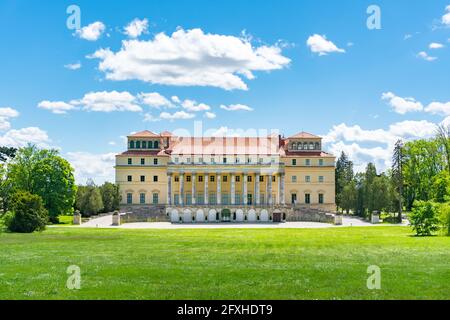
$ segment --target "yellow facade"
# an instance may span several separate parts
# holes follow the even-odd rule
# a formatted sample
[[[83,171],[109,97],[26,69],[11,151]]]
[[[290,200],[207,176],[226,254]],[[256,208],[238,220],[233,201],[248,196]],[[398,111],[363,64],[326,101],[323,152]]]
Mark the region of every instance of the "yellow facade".
[[[269,140],[250,138],[228,139],[218,142],[213,151],[209,150],[210,144],[200,140],[201,150],[194,149],[197,140],[155,134],[147,131],[128,137],[128,151],[116,156],[116,183],[119,184],[122,196],[122,205],[144,206],[155,205],[170,205],[174,206],[193,205],[242,205],[261,206],[284,205],[306,205],[335,211],[335,157],[322,151],[320,137],[302,133],[290,138],[266,138]],[[266,144],[273,143],[274,147],[268,151]],[[217,146],[226,145],[221,151]]]

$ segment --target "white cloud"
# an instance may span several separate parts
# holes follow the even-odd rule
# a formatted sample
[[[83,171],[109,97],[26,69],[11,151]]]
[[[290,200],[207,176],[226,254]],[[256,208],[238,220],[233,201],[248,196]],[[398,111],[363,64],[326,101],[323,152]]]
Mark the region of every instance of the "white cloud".
[[[93,23],[92,23],[76,31],[76,35],[81,38],[90,41],[95,41],[99,39],[102,34],[105,30],[105,26],[102,22],[98,21]]]
[[[325,35],[314,34],[307,39],[307,45],[313,53],[318,53],[320,57],[321,56],[326,55],[329,53],[337,52],[341,53],[345,53],[345,50],[343,49],[338,48],[334,43],[328,40],[327,39]]]
[[[55,114],[66,114],[68,110],[69,111],[75,109],[76,107],[72,105],[62,101],[52,101],[44,100],[46,101],[41,101],[38,105],[39,108],[43,109],[48,110]]]
[[[216,114],[212,112],[205,112],[205,117],[209,119],[213,119],[216,118]]]
[[[184,120],[191,119],[195,117],[195,114],[184,112],[186,111],[179,111],[172,114],[167,112],[162,112],[159,117],[160,119],[167,120]]]
[[[227,106],[225,105],[221,105],[220,108],[227,111],[237,111],[241,110],[246,111],[253,111],[253,109],[248,106],[240,104],[234,104]]]
[[[143,109],[136,103],[136,99],[133,95],[126,91],[122,92],[112,91],[108,92],[104,91],[102,92],[92,92],[85,94],[83,98],[79,100],[71,101],[71,104],[78,105],[82,105],[84,110],[88,111],[103,112],[124,111],[139,112]]]
[[[173,106],[171,102],[166,98],[160,94],[156,92],[152,92],[154,93],[143,93],[139,94],[139,97],[143,103],[151,107],[157,108],[164,107],[171,107]]]
[[[161,119],[157,117],[154,117],[152,114],[148,113],[144,115],[144,122],[154,122],[161,121]]]
[[[445,10],[446,12],[442,17],[441,21],[443,25],[450,26],[450,5],[448,5]]]
[[[440,43],[432,42],[434,43],[430,43],[429,45],[429,49],[439,49],[444,47],[444,45]]]
[[[16,129],[12,129],[6,132],[4,135],[0,136],[0,145],[4,146],[13,147],[23,147],[30,143],[39,146],[37,147],[48,148],[50,140],[47,133],[39,128],[35,127],[27,127],[29,128]]]
[[[121,50],[115,53],[109,49],[100,49],[88,57],[101,59],[98,69],[106,73],[106,78],[110,80],[122,81],[135,79],[150,83],[179,86],[209,86],[222,88],[228,90],[238,89],[247,90],[247,86],[242,77],[249,79],[254,79],[253,71],[268,71],[281,69],[289,65],[290,59],[283,56],[279,45],[253,47],[249,39],[215,34],[206,34],[200,29],[184,30],[180,28],[169,36],[163,33],[159,33],[151,40],[146,41],[134,40],[123,40]]]
[[[404,98],[396,96],[393,92],[387,92],[382,94],[382,99],[388,101],[389,105],[393,108],[395,112],[400,114],[404,114],[408,112],[421,111],[423,110],[423,105],[419,102],[414,99],[415,98],[408,97]]]
[[[116,142],[115,141],[111,141],[107,143],[109,144],[107,145],[115,146],[116,144]]]
[[[81,64],[80,62],[76,62],[78,63],[68,64],[64,65],[65,68],[71,70],[76,70],[80,69],[82,65]]]
[[[422,51],[417,54],[417,57],[426,60],[424,61],[429,61],[429,62],[433,61],[437,59],[437,57],[431,56],[430,56],[424,51]]]
[[[344,123],[334,126],[327,135],[325,135],[323,141],[328,151],[338,156],[342,151],[346,152],[355,164],[355,170],[359,172],[364,170],[367,163],[372,162],[376,164],[377,168],[383,171],[390,167],[391,161],[392,151],[397,140],[401,139],[405,141],[432,137],[436,131],[436,124],[423,120],[421,121],[408,121],[398,122],[390,125],[388,130],[380,129],[369,130],[363,129],[359,125],[349,126]],[[368,143],[375,146],[367,147],[362,145]]]
[[[5,108],[0,108],[0,131],[4,131],[10,129],[11,125],[9,120],[11,119],[9,118],[14,118],[19,116],[19,112],[16,110],[12,108],[8,107],[3,107]]]
[[[411,34],[406,34],[405,33],[404,40],[407,40],[413,37]]]
[[[450,116],[450,102],[445,103],[439,102],[431,102],[425,109],[425,111],[432,114],[437,114],[446,116]]]
[[[196,101],[187,99],[182,102],[182,107],[188,111],[192,112],[207,111],[211,109],[210,106],[203,103],[198,104]]]
[[[181,102],[181,101],[178,96],[172,96],[171,98],[172,102],[177,103],[175,104],[180,104]]]
[[[81,184],[85,184],[88,179],[93,179],[96,184],[101,184],[106,181],[114,182],[115,178],[114,170],[115,158],[115,153],[98,154],[94,154],[86,152],[67,152],[66,159],[73,165],[75,172],[75,178],[77,183]]]
[[[124,29],[126,30],[123,32],[131,38],[136,38],[140,36],[141,34],[149,32],[148,31],[148,20],[146,19],[141,20],[137,18],[136,18],[127,25]]]

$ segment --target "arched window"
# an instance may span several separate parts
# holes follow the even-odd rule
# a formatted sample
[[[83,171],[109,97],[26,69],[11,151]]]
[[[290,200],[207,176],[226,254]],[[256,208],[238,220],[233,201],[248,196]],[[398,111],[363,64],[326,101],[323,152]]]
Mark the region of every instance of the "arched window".
[[[154,149],[159,149],[159,142],[158,141],[154,141]]]
[[[317,141],[315,144],[315,150],[320,150],[319,144]]]
[[[291,148],[292,150],[296,150],[297,148],[297,144],[295,143],[293,143]]]
[[[298,145],[298,150],[303,150],[303,145],[304,144],[300,143]]]
[[[314,149],[314,143],[311,142],[309,145],[309,149],[312,150]]]
[[[153,149],[153,143],[154,142],[150,141],[148,143],[148,149]]]
[[[141,147],[141,141],[136,141],[136,149],[140,149]]]
[[[135,142],[134,141],[130,141],[130,149],[134,149],[135,147]]]
[[[143,149],[147,149],[147,142],[146,141],[142,141],[142,147]]]
[[[304,150],[308,150],[308,144],[305,142],[304,141],[303,148]]]

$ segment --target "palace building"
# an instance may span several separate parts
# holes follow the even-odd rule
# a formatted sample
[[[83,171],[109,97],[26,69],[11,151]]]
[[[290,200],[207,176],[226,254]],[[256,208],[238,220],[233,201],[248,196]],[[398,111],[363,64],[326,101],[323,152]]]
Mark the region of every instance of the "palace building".
[[[305,132],[286,138],[274,134],[264,137],[184,137],[173,136],[170,132],[154,133],[150,131],[144,131],[128,136],[128,150],[116,156],[116,182],[120,187],[122,198],[121,206],[122,211],[144,216],[164,215],[173,222],[254,221],[265,221],[302,220],[302,216],[315,215],[315,219],[308,218],[307,220],[321,220],[325,213],[335,213],[335,156],[322,151],[322,138]]]

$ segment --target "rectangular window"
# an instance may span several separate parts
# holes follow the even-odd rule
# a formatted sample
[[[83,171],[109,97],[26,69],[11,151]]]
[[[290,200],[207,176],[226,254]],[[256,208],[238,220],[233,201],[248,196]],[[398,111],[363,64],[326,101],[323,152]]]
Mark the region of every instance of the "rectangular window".
[[[209,193],[209,204],[214,205],[217,203],[216,193]]]
[[[189,163],[191,163],[191,158],[187,158],[186,162]]]
[[[215,176],[211,175],[210,178],[210,182],[215,182]]]
[[[143,158],[141,158],[140,163],[141,161],[141,165],[145,165],[145,159]]]
[[[247,176],[247,182],[252,182],[252,176]]]
[[[140,176],[140,180],[141,182],[145,182],[145,176]]]
[[[310,194],[305,194],[305,204],[310,204]]]
[[[153,178],[153,182],[158,182],[158,176],[154,176]]]
[[[186,205],[192,205],[192,194],[190,193],[188,193],[184,196],[186,197],[186,202],[185,200]]]
[[[156,158],[155,157],[153,161],[154,165],[158,165],[158,159]]]
[[[130,174],[127,178],[128,183],[129,182],[132,182],[132,177]]]
[[[189,174],[187,177],[186,175],[186,180],[187,182],[191,182],[191,177]]]
[[[179,176],[175,176],[175,180],[174,178],[175,182],[179,182]]]
[[[311,177],[310,176],[306,176],[305,178],[305,182],[309,183],[311,181]]]
[[[272,176],[272,182],[276,182],[276,176]]]
[[[177,163],[179,162],[179,158],[177,157],[175,157],[174,162]]]
[[[235,161],[236,164],[240,163],[240,159],[238,158],[236,158]]]
[[[223,176],[223,182],[227,182],[227,180],[228,176]]]
[[[198,160],[199,163],[203,163],[203,159],[201,156]]]
[[[214,164],[215,163],[215,159],[213,158],[211,158],[211,163]]]
[[[297,182],[297,176],[292,176],[292,182],[295,183]]]
[[[306,159],[305,161],[305,165],[308,166],[312,165],[311,164],[311,160],[310,159]]]
[[[319,182],[319,183],[323,183],[324,181],[324,177],[323,176],[319,176],[319,180],[318,178]]]
[[[204,194],[202,193],[197,193],[196,198],[196,203],[199,205],[203,205],[204,203]]]
[[[179,194],[174,194],[174,203],[175,205],[179,205],[180,204],[179,199]]]
[[[276,159],[275,158],[271,158],[271,163],[274,164],[276,163]]]
[[[249,158],[251,157],[247,158],[247,163],[251,163],[251,158]]]
[[[227,193],[222,193],[221,197],[222,199],[222,204],[225,205],[229,205],[230,203],[230,195]]]
[[[239,194],[235,194],[235,204],[237,205],[241,205],[242,203],[241,199],[241,195]]]
[[[296,159],[292,159],[292,165],[295,166],[297,165],[297,160]]]
[[[265,201],[265,195],[266,194],[262,193],[260,195],[260,203],[262,204],[266,204]]]
[[[323,166],[324,164],[324,160],[323,159],[319,159],[319,166]]]
[[[240,182],[240,176],[236,176],[235,179],[236,182]]]
[[[132,158],[128,158],[128,165],[132,165]]]
[[[159,202],[159,194],[157,193],[153,193],[153,198],[152,200],[153,204],[158,204]]]
[[[259,158],[258,161],[259,164],[262,164],[263,162],[263,158]]]
[[[198,176],[198,182],[203,182],[203,176],[199,175],[201,176]]]
[[[262,176],[259,176],[259,180],[260,182],[264,182],[264,176],[260,175]]]
[[[223,163],[226,164],[227,163],[227,159],[225,156],[223,159]]]
[[[252,205],[253,204],[252,200],[253,202],[253,198],[252,194],[247,194],[247,203],[248,205]]]
[[[319,204],[323,204],[324,202],[324,195],[323,194],[319,194]]]
[[[132,204],[132,199],[133,201],[132,197],[132,193],[127,193],[127,204]]]
[[[145,193],[140,193],[140,204],[145,204]]]
[[[291,202],[292,204],[296,204],[297,202],[297,195],[298,194],[295,193],[291,194]]]

